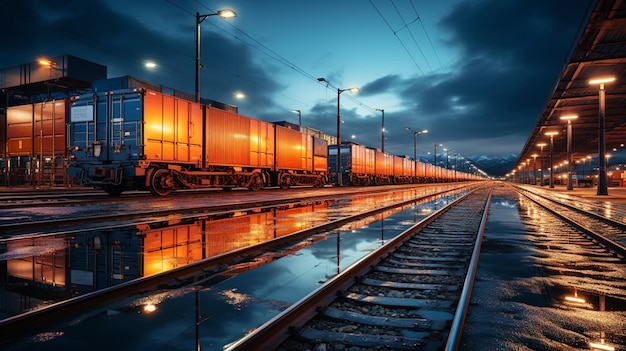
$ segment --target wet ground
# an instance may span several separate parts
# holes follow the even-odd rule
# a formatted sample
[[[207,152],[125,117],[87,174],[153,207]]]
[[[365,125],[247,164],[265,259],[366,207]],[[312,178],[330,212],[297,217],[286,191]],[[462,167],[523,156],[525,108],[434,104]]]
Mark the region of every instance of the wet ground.
[[[237,275],[225,276],[215,283],[168,289],[142,294],[86,313],[28,338],[22,343],[10,346],[8,350],[29,350],[36,349],[57,350],[80,349],[103,350],[119,349],[138,350],[188,350],[200,345],[203,350],[222,350],[223,346],[240,338],[253,329],[305,296],[342,270],[453,199],[441,196],[438,200],[422,204],[407,205],[400,209],[386,212],[314,237],[281,252],[269,252],[246,266],[241,266]],[[135,228],[106,240],[103,232],[99,237],[100,251],[112,242],[128,247],[123,250],[112,248],[109,256],[129,249],[129,240],[136,240],[138,232],[142,238],[140,252],[144,256],[140,266],[157,272],[176,263],[181,264],[185,261],[202,254],[201,248],[213,246],[217,252],[228,247],[253,243],[274,237],[289,229],[293,230],[320,220],[327,221],[339,212],[361,212],[368,206],[377,206],[390,199],[388,195],[374,200],[357,198],[351,208],[348,203],[337,204],[322,202],[304,206],[281,208],[266,212],[243,213],[215,222],[202,220],[189,223],[165,222],[139,230]],[[133,265],[129,255],[119,265],[122,269],[115,272],[116,262],[105,273],[95,273],[87,267],[109,259],[99,256],[94,260],[96,253],[94,239],[76,241],[81,244],[75,249],[86,248],[82,251],[70,251],[70,255],[79,257],[82,261],[73,261],[72,283],[81,283],[87,288],[93,288],[89,284],[106,284],[110,276],[126,277]],[[221,240],[188,243],[196,232],[201,234],[211,232]],[[176,245],[176,237],[183,238]]]
[[[482,249],[478,271],[462,341],[462,350],[609,350],[626,350],[626,265],[623,258],[617,258],[601,250],[592,250],[590,245],[573,234],[574,230],[547,216],[533,204],[499,187],[493,199]]]
[[[592,248],[569,228],[543,214],[535,205],[500,187],[496,189],[492,204],[461,350],[599,350],[609,346],[626,351],[626,270],[624,260]],[[269,253],[247,267],[241,267],[241,274],[223,279],[213,284],[167,289],[135,296],[81,315],[68,322],[32,336],[18,345],[11,346],[7,350],[66,350],[71,349],[188,350],[200,345],[203,350],[219,350],[303,297],[335,274],[428,214],[440,203],[406,207],[403,211],[363,222],[358,226],[345,227],[319,237],[305,245],[297,245],[286,254]],[[217,252],[229,245],[243,245],[262,238],[281,235],[287,227],[327,220],[343,208],[321,203],[311,211],[286,207],[283,212],[241,213],[232,218],[225,218],[223,228],[231,228],[226,241],[196,242],[192,233],[207,233],[208,228],[218,230],[220,225],[203,221],[161,223],[150,227],[136,228],[110,242],[114,247],[116,240],[125,245],[124,238],[142,237],[146,244],[140,248],[146,269],[158,271],[210,252],[196,249],[211,247]],[[93,261],[96,244],[93,239],[74,242],[80,256],[90,255],[83,264],[98,264]],[[80,282],[94,281],[86,269],[71,279]],[[275,223],[262,231],[261,223]],[[130,260],[120,267],[133,267]],[[45,248],[60,244],[52,241]],[[105,241],[101,235],[101,248]]]

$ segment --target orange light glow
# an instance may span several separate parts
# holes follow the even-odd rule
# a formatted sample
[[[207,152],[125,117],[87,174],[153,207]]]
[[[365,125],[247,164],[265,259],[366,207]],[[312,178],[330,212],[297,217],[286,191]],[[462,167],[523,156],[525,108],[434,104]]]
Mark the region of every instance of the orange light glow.
[[[609,83],[614,81],[617,79],[614,77],[602,77],[604,78],[599,78],[590,80],[589,83],[590,84],[598,84]]]
[[[584,299],[576,297],[568,296],[564,298],[567,301],[579,303],[585,303],[586,301]]]
[[[615,348],[609,345],[603,343],[598,343],[590,342],[589,345],[592,349],[602,350],[613,351],[615,350]]]
[[[55,66],[55,63],[52,61],[48,59],[43,58],[38,60],[38,63],[44,66],[48,66],[50,67]]]

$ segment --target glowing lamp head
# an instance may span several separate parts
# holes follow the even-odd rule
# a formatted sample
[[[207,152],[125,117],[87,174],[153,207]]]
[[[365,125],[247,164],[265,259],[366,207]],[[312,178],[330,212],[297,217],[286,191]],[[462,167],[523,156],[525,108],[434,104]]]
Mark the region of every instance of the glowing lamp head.
[[[561,116],[560,119],[563,120],[568,121],[568,122],[578,118],[578,115],[563,115],[565,116]]]
[[[38,60],[38,63],[44,66],[48,66],[51,67],[55,65],[56,64],[52,61],[48,59],[43,58]]]
[[[617,79],[614,77],[600,77],[602,78],[597,78],[590,80],[589,79],[589,84],[593,84],[592,85],[596,84],[600,84],[609,83],[614,81]]]
[[[237,17],[237,13],[232,10],[227,8],[225,9],[219,10],[217,13],[217,15],[223,18],[232,18]]]

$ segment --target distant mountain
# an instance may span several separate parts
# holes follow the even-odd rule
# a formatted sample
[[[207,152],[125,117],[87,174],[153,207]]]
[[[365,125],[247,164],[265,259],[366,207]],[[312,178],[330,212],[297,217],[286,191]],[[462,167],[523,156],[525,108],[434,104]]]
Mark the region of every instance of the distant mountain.
[[[482,170],[490,176],[498,177],[503,176],[514,168],[518,160],[518,156],[514,154],[498,157],[492,157],[483,155],[479,156],[470,156],[466,158],[474,163],[476,167]]]

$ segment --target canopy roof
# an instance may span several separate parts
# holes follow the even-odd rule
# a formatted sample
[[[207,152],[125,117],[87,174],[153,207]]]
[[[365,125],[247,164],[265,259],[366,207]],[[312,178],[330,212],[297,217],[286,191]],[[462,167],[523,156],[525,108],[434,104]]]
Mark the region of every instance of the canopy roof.
[[[606,92],[605,133],[605,143],[607,152],[624,148],[626,144],[626,1],[616,0],[598,0],[579,39],[545,108],[524,147],[514,169],[518,170],[522,163],[531,160],[528,166],[533,167],[532,160],[536,157],[536,167],[541,168],[541,151],[538,144],[547,143],[543,153],[544,167],[549,167],[550,138],[544,133],[554,131],[560,133],[554,137],[553,160],[557,164],[567,160],[567,123],[559,117],[566,115],[575,115],[579,117],[572,121],[572,155],[575,162],[594,154],[597,158],[598,150],[599,94],[600,84],[590,84],[590,80],[602,77],[614,77],[615,81],[604,84]]]

